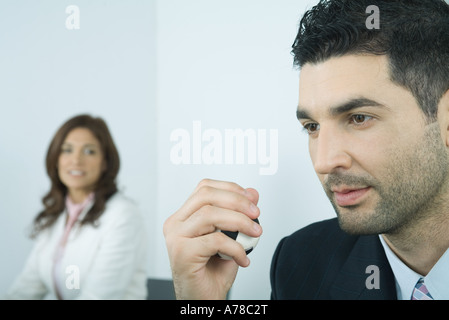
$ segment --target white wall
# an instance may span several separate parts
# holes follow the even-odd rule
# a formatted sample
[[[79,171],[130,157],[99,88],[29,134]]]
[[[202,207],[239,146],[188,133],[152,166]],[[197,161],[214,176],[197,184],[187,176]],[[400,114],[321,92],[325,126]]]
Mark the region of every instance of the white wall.
[[[104,118],[110,129],[120,153],[122,164],[118,179],[119,187],[138,202],[147,219],[149,231],[154,231],[156,215],[156,99],[155,2],[136,0],[95,0],[9,1],[1,0],[0,5],[0,256],[0,297],[4,294],[21,269],[32,245],[26,234],[33,218],[41,208],[41,198],[48,191],[49,181],[45,172],[45,154],[52,136],[64,121],[76,114],[87,112]],[[66,29],[66,6],[77,4],[80,10],[80,30],[70,30]],[[156,251],[153,240],[150,247],[151,252]]]
[[[307,149],[307,137],[301,131],[295,116],[298,90],[298,71],[293,68],[290,52],[300,18],[306,9],[314,4],[316,0],[226,0],[149,0],[145,1],[95,0],[38,0],[2,0],[0,8],[0,255],[2,263],[0,275],[0,296],[4,293],[22,266],[31,247],[31,242],[25,235],[26,228],[40,208],[40,200],[49,186],[44,167],[44,156],[51,137],[63,121],[75,114],[88,112],[105,118],[117,143],[123,163],[118,182],[128,195],[137,200],[146,216],[150,237],[149,277],[167,278],[171,276],[162,230],[164,220],[180,207],[201,179],[205,177],[237,182],[243,186],[256,188],[260,194],[261,223],[265,231],[257,247],[250,255],[252,262],[249,268],[240,270],[231,294],[231,299],[268,299],[270,294],[269,271],[272,255],[281,238],[310,223],[335,216],[312,169]],[[227,129],[260,130],[269,134],[271,129],[277,132],[277,169],[274,175],[260,175],[259,156],[255,164],[249,164],[245,153],[244,164],[174,164],[170,154],[177,141],[170,141],[171,134],[179,128],[194,136],[193,121],[201,121],[202,133],[209,129],[224,136]],[[73,3],[81,9],[81,29],[69,31],[65,27],[65,8]]]
[[[158,38],[157,42],[158,62],[158,164],[158,247],[157,275],[163,277],[171,276],[161,228],[164,220],[181,206],[200,180],[205,177],[236,182],[245,187],[255,187],[260,193],[261,223],[265,231],[256,249],[250,255],[252,262],[250,267],[240,271],[231,293],[231,299],[268,299],[270,295],[269,271],[272,255],[280,239],[308,223],[334,216],[333,211],[314,173],[308,156],[306,135],[301,132],[295,113],[298,100],[298,72],[292,65],[291,47],[297,32],[298,22],[308,4],[316,1],[283,0],[279,1],[266,0],[224,1],[196,0],[160,0],[158,4]],[[170,157],[171,148],[178,144],[170,141],[171,132],[182,128],[194,136],[193,121],[201,121],[202,130],[213,129],[224,135],[226,129],[278,130],[278,169],[275,175],[259,175],[259,165],[248,164],[236,165],[173,164]],[[206,147],[210,142],[204,142],[202,148]]]

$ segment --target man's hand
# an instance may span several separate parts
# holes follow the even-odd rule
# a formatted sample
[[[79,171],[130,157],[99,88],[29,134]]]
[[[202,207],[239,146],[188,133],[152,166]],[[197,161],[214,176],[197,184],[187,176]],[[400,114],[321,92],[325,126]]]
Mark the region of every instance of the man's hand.
[[[238,266],[247,267],[250,262],[242,246],[221,232],[216,232],[217,230],[238,231],[253,237],[259,237],[262,232],[260,225],[252,220],[259,217],[260,212],[257,206],[259,196],[257,191],[249,188],[245,189],[234,183],[210,180],[202,180],[192,194],[180,209],[167,219],[164,225],[164,233],[171,265],[176,295],[177,299],[225,299],[227,293],[233,284],[238,270]],[[223,260],[216,255],[219,252],[233,258],[233,260]]]

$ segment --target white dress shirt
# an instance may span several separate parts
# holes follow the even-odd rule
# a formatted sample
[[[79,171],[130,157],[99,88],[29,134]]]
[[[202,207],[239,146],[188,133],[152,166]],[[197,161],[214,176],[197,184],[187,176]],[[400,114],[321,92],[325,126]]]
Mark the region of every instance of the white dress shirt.
[[[76,222],[67,240],[64,255],[58,267],[59,282],[64,284],[61,294],[64,299],[146,299],[146,293],[147,241],[144,220],[136,205],[120,193],[116,193],[107,201],[105,210],[99,219],[96,227],[89,224],[82,227]],[[54,264],[55,251],[63,233],[67,214],[63,213],[53,225],[40,233],[23,269],[7,293],[6,299],[55,299],[54,279],[51,274]],[[87,206],[81,214],[79,220],[83,218],[91,206]]]
[[[415,272],[402,262],[390,248],[381,235],[379,235],[380,240],[384,248],[388,260],[395,277],[397,296],[398,300],[410,300],[415,286],[420,278],[424,278],[424,283],[434,300],[449,300],[449,248],[441,257],[425,277]]]

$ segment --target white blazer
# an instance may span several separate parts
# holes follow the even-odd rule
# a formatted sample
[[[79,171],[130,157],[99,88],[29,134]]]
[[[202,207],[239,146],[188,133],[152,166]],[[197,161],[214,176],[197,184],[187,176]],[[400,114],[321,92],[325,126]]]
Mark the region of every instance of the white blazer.
[[[147,294],[146,285],[147,243],[144,219],[138,210],[136,205],[120,193],[116,193],[107,201],[105,210],[99,219],[96,227],[89,224],[82,227],[77,222],[72,229],[67,242],[64,255],[57,273],[60,278],[62,298],[67,299],[145,299]],[[8,291],[6,299],[56,299],[52,272],[55,250],[63,234],[67,214],[61,214],[53,226],[41,232],[36,240],[34,247],[22,271]],[[79,219],[83,218],[92,205],[89,205],[81,214]]]

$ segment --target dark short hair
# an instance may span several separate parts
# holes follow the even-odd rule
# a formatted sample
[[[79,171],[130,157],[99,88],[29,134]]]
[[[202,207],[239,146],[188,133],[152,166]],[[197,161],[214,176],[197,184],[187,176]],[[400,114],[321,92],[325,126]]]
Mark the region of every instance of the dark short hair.
[[[315,6],[306,12],[300,22],[299,31],[293,45],[294,64],[300,68],[308,63],[314,64],[325,61],[332,57],[337,57],[349,54],[362,54],[385,55],[389,58],[390,77],[393,82],[409,90],[414,96],[423,112],[430,122],[436,120],[439,100],[449,88],[449,5],[443,0],[322,0]],[[373,5],[378,6],[380,15],[380,29],[367,28],[366,21],[371,13],[366,13],[367,7]]]
[[[107,125],[102,118],[84,114],[70,118],[58,129],[49,145],[46,157],[46,169],[51,182],[51,186],[49,192],[43,197],[42,201],[44,208],[35,218],[31,236],[34,237],[43,230],[53,225],[59,216],[64,212],[65,206],[65,197],[67,194],[67,188],[60,179],[57,167],[58,160],[60,156],[62,146],[68,134],[73,130],[79,128],[84,128],[89,130],[99,140],[106,165],[106,169],[102,174],[94,187],[95,197],[95,202],[89,211],[81,222],[81,225],[94,224],[105,210],[106,201],[114,194],[118,191],[116,180],[120,166],[120,161],[119,154]]]

